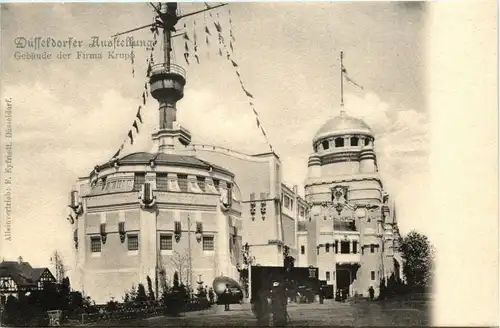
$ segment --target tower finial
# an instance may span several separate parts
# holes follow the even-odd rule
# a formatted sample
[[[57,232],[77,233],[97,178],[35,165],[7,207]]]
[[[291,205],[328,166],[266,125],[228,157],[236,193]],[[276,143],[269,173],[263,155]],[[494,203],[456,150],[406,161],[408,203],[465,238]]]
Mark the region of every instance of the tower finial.
[[[340,110],[340,114],[342,117],[345,113],[344,107],[343,90],[344,75],[345,71],[343,64],[343,51],[341,51],[340,56],[340,60],[341,78],[341,97]]]

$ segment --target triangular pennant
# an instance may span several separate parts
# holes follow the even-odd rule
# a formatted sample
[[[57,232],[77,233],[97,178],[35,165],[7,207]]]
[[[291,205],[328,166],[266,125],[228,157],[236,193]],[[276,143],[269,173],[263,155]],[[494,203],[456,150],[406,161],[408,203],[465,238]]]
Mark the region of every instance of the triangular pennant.
[[[140,113],[142,107],[140,106],[139,105],[138,111],[136,115],[136,118],[141,122],[139,123],[143,123],[141,114]]]
[[[200,63],[199,58],[197,54],[194,55],[194,56],[197,61],[198,65]]]
[[[134,140],[133,137],[131,129],[130,131],[129,129],[128,136],[130,139],[131,144],[133,144]]]
[[[208,36],[206,36],[206,44],[209,45],[210,44],[209,41]]]
[[[146,96],[144,91],[142,95],[143,101],[144,106],[146,103]]]
[[[112,158],[117,158],[119,155],[122,149],[121,146],[115,154],[114,154]]]
[[[208,27],[209,26],[205,26],[205,32],[209,35],[211,36],[211,33]]]
[[[137,121],[134,121],[133,126],[136,130],[137,133],[139,133],[138,124],[137,126]]]
[[[188,52],[189,52],[189,48],[187,42],[185,42],[185,51]]]
[[[256,118],[257,126],[258,127],[260,127],[260,122],[258,118]]]
[[[232,40],[230,42],[230,48],[233,53],[234,51]]]
[[[237,63],[233,60],[231,60],[231,62],[234,68],[235,67],[239,67]],[[239,73],[237,71],[237,73],[239,77]]]
[[[183,38],[186,40],[190,40],[188,35],[185,31]]]
[[[214,22],[215,27],[218,33],[221,33],[222,29],[221,25],[217,22]]]
[[[252,107],[252,109],[255,115],[258,116],[259,116],[258,112]]]
[[[243,87],[243,90],[248,97],[253,98],[253,95],[251,94]]]
[[[188,61],[189,53],[184,53],[184,58],[187,64],[189,65],[189,59]]]

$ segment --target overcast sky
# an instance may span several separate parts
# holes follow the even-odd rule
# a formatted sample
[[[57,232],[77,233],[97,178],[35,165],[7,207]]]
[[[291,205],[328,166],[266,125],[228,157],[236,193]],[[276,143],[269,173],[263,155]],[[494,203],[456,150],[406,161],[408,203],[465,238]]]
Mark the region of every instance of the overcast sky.
[[[345,85],[345,104],[347,113],[364,119],[375,131],[379,166],[388,192],[397,199],[398,218],[402,234],[414,228],[429,235],[432,220],[415,200],[425,200],[429,186],[428,149],[429,120],[426,106],[425,61],[425,7],[419,4],[381,3],[289,3],[285,4],[257,3],[233,4],[229,6],[235,39],[233,59],[239,66],[244,85],[254,96],[254,103],[270,141],[284,165],[284,180],[289,185],[298,184],[302,189],[307,170],[307,159],[312,150],[312,138],[323,122],[339,113],[340,91],[339,59],[341,49],[345,54],[345,65],[351,78],[364,87],[362,91],[351,85]],[[2,16],[2,82],[3,98],[12,97],[13,139],[12,242],[3,241],[5,259],[21,256],[36,265],[47,265],[51,251],[59,248],[70,262],[73,245],[71,227],[66,220],[68,193],[78,177],[87,175],[96,164],[106,162],[118,148],[131,128],[142,93],[148,53],[145,49],[135,49],[134,78],[130,60],[108,59],[106,49],[94,50],[87,46],[92,35],[105,39],[116,33],[152,22],[153,12],[147,4],[41,4],[37,5],[8,5]],[[186,20],[186,29],[192,40],[195,20],[199,47],[200,64],[186,65],[182,57],[184,45],[181,37],[174,40],[176,60],[189,71],[184,99],[178,103],[178,120],[193,133],[193,143],[214,144],[253,154],[268,150],[246,97],[241,90],[234,68],[225,58],[219,56],[212,18],[203,14]],[[14,53],[34,51],[14,48],[15,37],[35,37],[72,38],[85,41],[82,51],[89,53],[102,52],[103,60],[77,60],[73,48],[69,60],[14,60]],[[150,136],[157,124],[157,103],[151,98],[143,112],[144,121],[135,145],[125,147],[126,153],[151,149]],[[217,10],[224,35],[229,40],[228,8]],[[151,40],[149,28],[133,34],[135,39]],[[205,43],[204,23],[213,31],[209,48]],[[203,8],[200,4],[180,6],[184,13]],[[58,50],[44,49],[49,53],[56,57]],[[130,48],[123,48],[119,53],[130,53]]]

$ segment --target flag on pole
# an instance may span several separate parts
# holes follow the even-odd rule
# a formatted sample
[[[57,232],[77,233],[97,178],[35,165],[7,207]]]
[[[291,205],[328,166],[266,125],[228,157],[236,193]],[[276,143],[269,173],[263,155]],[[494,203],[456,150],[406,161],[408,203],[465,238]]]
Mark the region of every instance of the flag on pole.
[[[138,124],[137,126],[137,121],[134,121],[133,126],[136,130],[137,133],[139,133]]]
[[[346,81],[351,83],[362,90],[364,90],[364,88],[353,80],[348,76],[347,71],[345,67],[346,66],[342,66],[342,69],[343,75],[346,80]]]

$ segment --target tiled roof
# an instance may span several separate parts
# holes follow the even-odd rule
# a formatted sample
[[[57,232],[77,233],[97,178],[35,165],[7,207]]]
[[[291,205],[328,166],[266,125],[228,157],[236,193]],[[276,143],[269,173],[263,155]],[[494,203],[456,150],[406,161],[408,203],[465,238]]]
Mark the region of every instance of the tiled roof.
[[[16,261],[4,261],[0,263],[0,276],[10,276],[18,286],[32,286],[36,285],[40,277],[47,268],[32,268],[28,262],[22,262],[20,263]]]

